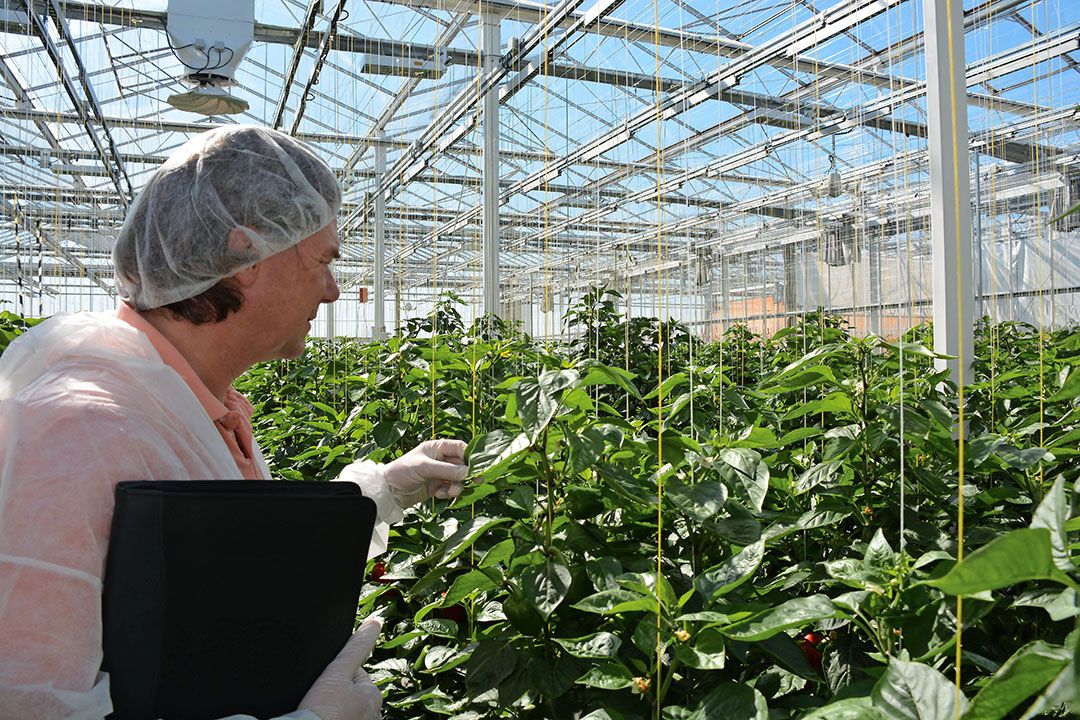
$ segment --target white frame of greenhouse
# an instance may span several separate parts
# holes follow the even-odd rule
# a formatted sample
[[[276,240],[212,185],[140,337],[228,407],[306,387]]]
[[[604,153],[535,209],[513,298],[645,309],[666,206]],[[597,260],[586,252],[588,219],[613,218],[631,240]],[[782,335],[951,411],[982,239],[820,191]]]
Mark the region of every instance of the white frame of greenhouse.
[[[709,337],[736,321],[770,331],[819,306],[848,317],[856,331],[891,335],[933,317],[938,350],[971,358],[971,328],[980,315],[1049,327],[1080,323],[1080,215],[1053,221],[1080,198],[1080,25],[1064,0],[840,0],[833,2],[564,0],[560,3],[436,0],[265,0],[256,4],[252,46],[237,67],[232,94],[250,103],[245,113],[207,118],[168,105],[185,71],[168,40],[166,3],[0,0],[0,307],[29,316],[115,305],[109,251],[131,199],[172,150],[197,133],[230,121],[280,127],[314,146],[343,182],[341,301],[324,309],[315,334],[380,337],[429,310],[433,299],[448,289],[463,297],[466,320],[488,311],[517,320],[537,336],[559,336],[561,311],[592,286],[605,285],[623,293],[628,313],[677,317]]]

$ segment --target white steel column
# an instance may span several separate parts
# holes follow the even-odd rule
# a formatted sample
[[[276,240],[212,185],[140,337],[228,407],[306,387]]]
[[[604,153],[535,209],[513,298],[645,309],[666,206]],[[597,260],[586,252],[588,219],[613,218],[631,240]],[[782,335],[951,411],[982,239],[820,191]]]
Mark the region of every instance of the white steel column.
[[[722,326],[721,333],[726,332],[731,316],[730,310],[729,267],[728,257],[725,254],[721,259],[721,290],[722,294],[721,307],[721,316]]]
[[[959,360],[939,361],[939,367],[948,367],[954,381],[968,383],[971,379],[970,367],[973,357],[973,321],[971,203],[969,180],[969,163],[967,101],[965,73],[963,13],[962,0],[924,0],[929,152],[931,183],[931,226],[933,258],[934,351],[963,358],[963,369]]]
[[[787,314],[784,326],[791,327],[796,324],[798,317],[796,313],[797,308],[796,273],[796,247],[794,243],[789,243],[783,246],[784,268],[784,290],[783,294],[784,310]]]
[[[377,341],[386,339],[385,318],[385,198],[383,194],[383,179],[386,167],[386,146],[381,142],[376,142],[374,149],[375,155],[374,239],[375,249],[373,270],[374,280],[374,319],[373,338]],[[375,132],[375,139],[379,141],[383,140],[383,130]]]
[[[881,245],[884,241],[884,234],[880,231],[868,231],[864,234],[868,247],[866,248],[869,262],[869,331],[877,336],[882,336],[882,284]]]
[[[489,90],[483,101],[483,176],[482,181],[483,203],[483,226],[484,313],[499,314],[499,193],[499,88],[497,84]],[[500,16],[493,14],[483,14],[482,19],[482,53],[483,70],[486,74],[496,67],[500,57]]]
[[[325,306],[324,313],[326,324],[326,338],[332,340],[336,335],[335,305],[331,303]]]

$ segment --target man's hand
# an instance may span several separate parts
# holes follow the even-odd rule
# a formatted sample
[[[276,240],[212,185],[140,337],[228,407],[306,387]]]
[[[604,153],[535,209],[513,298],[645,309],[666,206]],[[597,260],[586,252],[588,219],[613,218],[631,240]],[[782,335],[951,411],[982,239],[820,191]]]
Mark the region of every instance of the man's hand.
[[[408,453],[386,465],[383,469],[385,480],[399,506],[404,509],[434,496],[443,499],[456,498],[460,493],[468,470],[464,458],[466,443],[460,440],[438,439],[423,442]]]
[[[381,629],[381,618],[372,617],[365,620],[332,662],[327,667],[302,700],[298,709],[312,711],[322,720],[380,720],[382,699],[380,691],[362,667],[371,655]]]

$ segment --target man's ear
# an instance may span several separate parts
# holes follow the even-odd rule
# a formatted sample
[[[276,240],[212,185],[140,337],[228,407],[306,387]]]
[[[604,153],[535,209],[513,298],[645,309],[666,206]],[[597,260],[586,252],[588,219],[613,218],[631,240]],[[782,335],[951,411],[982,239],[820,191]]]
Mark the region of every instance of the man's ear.
[[[241,227],[236,227],[231,230],[227,239],[228,245],[230,250],[237,253],[242,253],[248,250],[252,247],[252,243],[246,232]],[[249,288],[257,279],[260,263],[254,263],[254,264],[235,273],[231,278],[241,289]]]
[[[261,265],[261,263],[256,263],[239,271],[230,277],[240,290],[245,290],[251,287],[257,279]]]

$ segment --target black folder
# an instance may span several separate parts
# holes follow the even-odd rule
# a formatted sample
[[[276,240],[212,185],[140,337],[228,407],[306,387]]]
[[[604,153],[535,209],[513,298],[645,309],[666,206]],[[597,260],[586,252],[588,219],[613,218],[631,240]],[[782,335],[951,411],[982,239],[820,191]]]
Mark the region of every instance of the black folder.
[[[368,548],[376,516],[375,503],[362,495],[356,484],[343,482],[228,481],[124,481],[117,485],[103,592],[103,668],[109,675],[116,720],[207,720],[243,713],[263,719],[294,711],[308,689],[344,645],[353,630]]]

